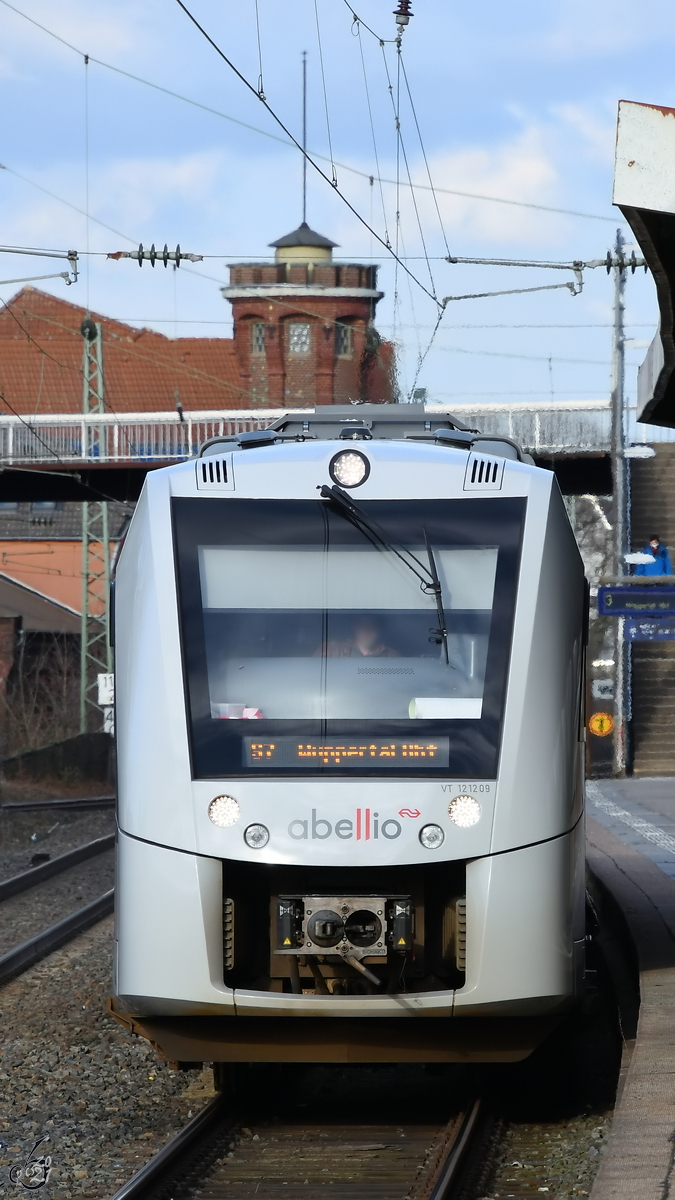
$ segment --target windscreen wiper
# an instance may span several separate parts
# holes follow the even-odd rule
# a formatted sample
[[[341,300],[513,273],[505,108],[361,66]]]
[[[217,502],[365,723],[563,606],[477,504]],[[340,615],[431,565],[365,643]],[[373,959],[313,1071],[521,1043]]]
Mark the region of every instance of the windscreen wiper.
[[[436,566],[432,548],[429,542],[425,526],[422,526],[429,562],[429,568],[432,579],[432,590],[435,597],[438,615],[439,627],[437,631],[430,631],[436,634],[436,640],[443,642],[445,661],[449,666],[448,636],[443,603],[442,589]]]
[[[428,568],[406,547],[398,549],[390,542],[382,530],[355,505],[349,495],[336,485],[322,485],[319,490],[322,498],[332,501],[341,515],[351,523],[375,545],[395,555],[419,580],[421,589],[425,595],[433,595],[436,602],[439,626],[430,632],[434,635],[433,640],[443,644],[445,661],[449,666],[448,637],[443,604],[442,590],[432,550],[427,537],[426,528],[422,526],[429,562]]]

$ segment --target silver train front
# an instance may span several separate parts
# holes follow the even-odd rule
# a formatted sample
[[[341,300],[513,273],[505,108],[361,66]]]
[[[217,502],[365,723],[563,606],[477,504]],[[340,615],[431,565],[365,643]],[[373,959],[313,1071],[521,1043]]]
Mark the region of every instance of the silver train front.
[[[490,651],[503,654],[504,682],[497,714],[493,768],[487,775],[452,763],[430,774],[413,767],[372,775],[350,766],[349,772],[228,768],[209,777],[195,763],[194,705],[187,663],[193,618],[186,618],[186,586],[180,576],[176,514],[184,502],[214,506],[223,530],[232,526],[235,503],[322,506],[316,489],[330,480],[330,465],[346,444],[328,440],[222,452],[208,478],[197,460],[149,473],[119,560],[115,586],[115,651],[119,826],[113,1007],[174,1059],[299,1058],[522,1058],[582,990],[584,941],[583,718],[584,578],[582,564],[553,473],[492,454],[484,486],[476,482],[475,453],[431,444],[375,440],[359,446],[369,464],[369,478],[351,495],[365,511],[391,504],[461,504],[468,546],[472,546],[471,515],[520,510],[522,518],[515,561],[511,618]],[[389,944],[381,987],[317,986],[304,958],[300,989],[292,990],[293,971],[275,940],[275,910],[282,891],[308,906],[308,896],[378,896],[386,907],[398,893],[413,899],[419,953],[424,956],[424,937],[442,937],[455,960],[445,972],[428,950],[430,969],[395,973]],[[464,827],[451,821],[448,807],[459,794],[477,799],[480,819]],[[220,794],[235,799],[239,818],[222,828],[209,818],[209,805]],[[277,744],[256,722],[244,720],[250,764],[252,747]],[[409,722],[408,743],[392,737],[391,746],[412,745],[416,729],[451,728],[453,722]],[[419,838],[425,824],[442,828],[442,844],[428,849]],[[248,845],[243,832],[258,824],[270,833],[265,846]],[[239,910],[234,949],[228,900],[234,894]],[[332,737],[332,755],[362,740]],[[371,975],[383,957],[360,955]],[[236,973],[230,954],[255,964]],[[329,950],[320,973],[331,981]]]

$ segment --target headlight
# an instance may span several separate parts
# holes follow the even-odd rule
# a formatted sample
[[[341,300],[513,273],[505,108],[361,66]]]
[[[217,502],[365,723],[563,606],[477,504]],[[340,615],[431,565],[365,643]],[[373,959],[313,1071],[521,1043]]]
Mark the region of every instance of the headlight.
[[[440,847],[444,840],[444,832],[442,828],[435,824],[424,825],[419,834],[419,839],[422,845],[428,849],[436,849]]]
[[[467,795],[457,795],[450,803],[448,807],[448,813],[451,820],[458,826],[462,828],[467,828],[473,826],[479,821],[481,814],[481,807],[479,803],[473,796]]]
[[[229,827],[235,824],[240,816],[240,807],[237,801],[233,797],[226,795],[221,795],[214,798],[210,803],[208,809],[208,814],[211,821],[217,826],[223,828]]]
[[[266,846],[269,841],[270,836],[268,828],[262,824],[252,824],[247,827],[244,832],[244,839],[246,843],[250,848],[258,850]]]
[[[354,488],[366,481],[370,472],[370,463],[364,454],[354,450],[345,450],[335,455],[329,465],[329,473],[334,482],[345,488]]]

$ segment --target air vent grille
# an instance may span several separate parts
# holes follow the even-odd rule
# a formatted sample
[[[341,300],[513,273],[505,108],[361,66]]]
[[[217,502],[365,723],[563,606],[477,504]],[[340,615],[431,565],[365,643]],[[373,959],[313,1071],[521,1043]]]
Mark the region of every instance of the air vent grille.
[[[455,908],[455,943],[456,965],[458,970],[464,973],[466,972],[466,898],[460,898],[456,901]]]
[[[471,453],[467,465],[464,483],[464,490],[501,490],[504,470],[504,460],[491,455],[484,455],[477,453]]]
[[[223,456],[210,455],[199,459],[196,464],[197,482],[198,490],[220,491],[225,490],[230,490],[234,489],[231,455]]]
[[[234,900],[230,898],[224,897],[223,902],[223,948],[224,970],[229,971],[233,970],[234,964]]]

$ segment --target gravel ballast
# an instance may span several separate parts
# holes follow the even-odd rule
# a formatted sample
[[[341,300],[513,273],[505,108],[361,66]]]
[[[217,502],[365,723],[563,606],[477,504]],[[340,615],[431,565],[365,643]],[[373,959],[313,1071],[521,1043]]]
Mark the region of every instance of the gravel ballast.
[[[116,826],[114,807],[107,809],[96,809],[79,812],[75,810],[12,810],[8,808],[0,808],[0,880],[4,880],[31,868],[33,856],[46,854],[52,858],[100,837],[115,833]]]
[[[107,919],[0,990],[0,1025],[3,1033],[0,1072],[0,1197],[19,1195],[7,1172],[14,1164],[21,1164],[39,1136],[50,1136],[41,1151],[52,1155],[52,1173],[41,1196],[58,1197],[83,1196],[106,1200],[213,1095],[211,1071],[175,1072],[142,1040],[130,1035],[104,1011],[109,990],[114,919]]]
[[[509,1125],[503,1139],[498,1163],[490,1189],[481,1200],[523,1200],[532,1196],[571,1200],[589,1195],[607,1142],[612,1117],[611,1113],[577,1116],[555,1123],[513,1123]]]
[[[36,934],[114,887],[114,851],[110,850],[93,858],[77,864],[60,874],[0,903],[0,955],[4,954],[14,946]]]

